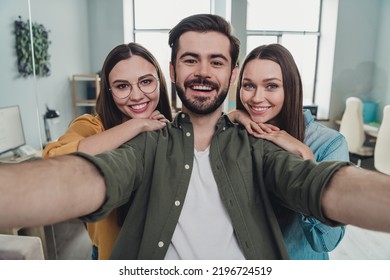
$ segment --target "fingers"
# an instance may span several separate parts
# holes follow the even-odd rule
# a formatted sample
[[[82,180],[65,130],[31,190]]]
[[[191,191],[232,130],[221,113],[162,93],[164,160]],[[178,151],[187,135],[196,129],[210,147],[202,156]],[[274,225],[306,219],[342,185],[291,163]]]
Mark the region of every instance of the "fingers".
[[[274,131],[280,131],[280,129],[274,125],[262,123],[257,123],[252,121],[252,122],[249,123],[245,125],[245,127],[249,133],[257,137],[258,135],[271,133]]]
[[[276,126],[271,124],[265,123],[259,123],[263,126],[266,126],[269,130],[269,132],[274,131],[281,131],[279,130],[281,129]]]
[[[162,121],[160,122],[168,122],[168,121],[163,114],[162,114],[157,110],[156,110],[151,114],[150,119]]]

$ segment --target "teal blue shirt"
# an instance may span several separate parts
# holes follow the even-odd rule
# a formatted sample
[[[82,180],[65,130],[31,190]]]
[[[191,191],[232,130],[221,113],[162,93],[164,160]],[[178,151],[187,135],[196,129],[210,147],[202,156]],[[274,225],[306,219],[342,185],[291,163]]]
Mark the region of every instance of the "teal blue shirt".
[[[344,236],[345,230],[344,226],[335,227],[327,226],[316,219],[311,217],[307,217],[301,214],[295,214],[288,223],[281,223],[282,232],[290,257],[297,260],[318,259],[322,260],[329,259],[328,252],[333,250],[340,242]],[[315,121],[309,109],[304,111],[305,131],[305,137],[304,142],[312,151],[317,162],[328,160],[332,160],[349,161],[349,153],[347,144],[344,136],[337,131],[329,128]]]
[[[296,211],[315,217],[324,223],[333,223],[325,218],[320,204],[322,191],[334,172],[349,163],[337,162],[326,162],[317,164],[310,160],[305,161],[268,141],[251,137],[245,130],[232,123],[224,114],[218,122],[210,147],[210,161],[213,175],[217,184],[221,198],[231,220],[240,247],[246,259],[285,259],[289,258],[277,220],[270,202],[270,196],[279,203]],[[112,259],[164,259],[184,203],[191,174],[194,152],[194,138],[192,125],[188,115],[179,112],[174,121],[161,131],[145,132],[117,149],[95,156],[79,154],[96,165],[104,177],[107,189],[105,203],[95,212],[81,219],[89,222],[101,219],[109,214],[111,210],[127,203],[129,209],[111,256]]]

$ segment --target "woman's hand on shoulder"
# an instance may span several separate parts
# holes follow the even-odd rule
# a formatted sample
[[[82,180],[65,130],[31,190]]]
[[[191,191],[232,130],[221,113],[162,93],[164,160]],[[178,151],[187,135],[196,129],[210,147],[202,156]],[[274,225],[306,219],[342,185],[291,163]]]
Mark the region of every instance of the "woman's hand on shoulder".
[[[254,135],[252,136],[258,137],[263,134],[265,133],[269,133],[273,131],[279,131],[279,128],[273,125],[269,124],[261,123],[257,123],[251,119],[249,114],[243,111],[239,110],[234,110],[236,111],[232,111],[227,115],[232,122],[235,122],[240,124],[244,126],[249,134]]]
[[[157,120],[166,124],[166,123],[170,121],[161,113],[157,110],[155,110],[148,119]]]
[[[137,134],[145,131],[149,131],[158,130],[166,126],[166,125],[169,121],[167,120],[163,114],[162,114],[157,110],[155,110],[148,119],[143,118],[133,119],[129,119],[126,123],[128,124],[128,128],[137,132]],[[134,138],[134,135],[130,136]]]
[[[314,155],[310,148],[306,145],[283,130],[279,130],[277,131],[273,131],[269,133],[264,133],[260,135],[259,134],[259,138],[265,139],[271,141],[282,148],[299,156],[303,158],[304,159],[314,159]]]

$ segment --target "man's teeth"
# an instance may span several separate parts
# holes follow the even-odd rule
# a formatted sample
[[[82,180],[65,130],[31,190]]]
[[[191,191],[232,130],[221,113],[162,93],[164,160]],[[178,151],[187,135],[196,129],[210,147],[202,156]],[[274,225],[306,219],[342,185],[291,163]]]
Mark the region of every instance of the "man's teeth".
[[[212,89],[212,87],[204,85],[196,85],[198,86],[193,86],[192,89],[196,90],[207,91],[211,91]]]
[[[144,109],[142,108],[146,107],[147,104],[145,103],[141,104],[130,106],[134,109],[137,110]]]

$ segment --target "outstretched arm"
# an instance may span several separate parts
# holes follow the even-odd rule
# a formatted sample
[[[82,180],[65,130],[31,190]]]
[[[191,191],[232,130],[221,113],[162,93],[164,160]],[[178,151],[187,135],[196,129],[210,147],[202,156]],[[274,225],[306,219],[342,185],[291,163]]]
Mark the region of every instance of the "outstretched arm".
[[[390,232],[390,176],[352,166],[342,168],[334,174],[323,193],[322,200],[323,211],[328,218],[346,224],[352,224],[361,227],[374,230]]]
[[[17,164],[4,164],[0,165],[0,228],[11,227],[41,225],[54,223],[88,214],[98,209],[104,201],[105,197],[105,188],[104,179],[94,165],[81,157],[73,156],[61,156],[55,158]]]

